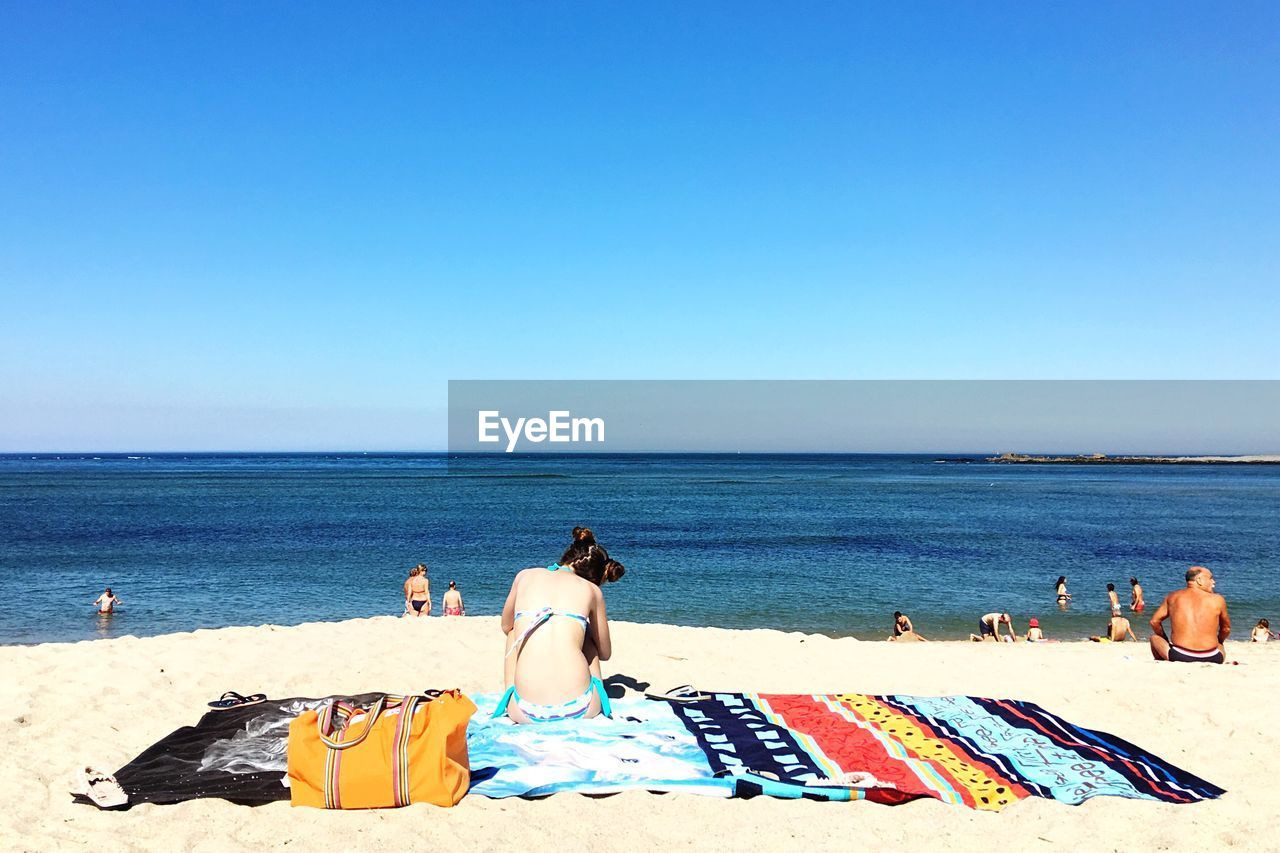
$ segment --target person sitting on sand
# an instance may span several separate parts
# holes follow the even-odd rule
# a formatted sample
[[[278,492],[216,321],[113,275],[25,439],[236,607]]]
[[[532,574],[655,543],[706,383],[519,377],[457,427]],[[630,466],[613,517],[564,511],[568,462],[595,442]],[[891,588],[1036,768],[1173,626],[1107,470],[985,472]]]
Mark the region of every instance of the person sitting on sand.
[[[1271,638],[1271,633],[1269,629],[1269,621],[1265,618],[1261,618],[1251,633],[1251,642],[1268,642]]]
[[[894,617],[894,626],[892,636],[896,638],[902,634],[913,630],[912,624],[910,620],[906,615],[899,611],[895,611],[893,615]]]
[[[1131,577],[1129,581],[1131,585],[1131,612],[1140,613],[1145,609],[1145,604],[1142,587],[1136,577]]]
[[[544,722],[609,715],[611,711],[601,678],[600,664],[612,655],[602,584],[620,579],[626,570],[597,544],[591,529],[575,527],[572,543],[557,562],[543,568],[527,568],[516,575],[503,608],[500,626],[507,637],[504,670],[505,691],[492,716],[508,715],[516,723]]]
[[[894,611],[894,630],[893,635],[888,639],[891,641],[927,641],[924,637],[915,632],[911,620],[904,614],[899,611]]]
[[[1130,639],[1136,642],[1138,639],[1132,630],[1129,619],[1114,613],[1108,622],[1107,635],[1111,642],[1121,642]]]
[[[465,615],[465,611],[462,597],[456,586],[456,581],[450,580],[449,587],[442,598],[443,616],[461,616]]]
[[[989,639],[998,642],[1002,640],[999,627],[1002,624],[1008,626],[1008,641],[1012,642],[1015,637],[1010,615],[1006,613],[993,612],[980,617],[978,634],[970,634],[969,639],[976,642],[981,642]]]
[[[115,607],[123,603],[122,600],[115,596],[111,588],[106,586],[104,593],[95,600],[94,604],[98,609],[97,613],[104,614],[110,614],[114,612]]]
[[[1215,581],[1211,570],[1201,566],[1192,566],[1185,574],[1187,586],[1166,596],[1150,621],[1153,634],[1149,642],[1154,659],[1181,662],[1199,662],[1224,663],[1226,659],[1224,644],[1231,631],[1230,621],[1225,599],[1214,591]],[[1171,624],[1171,636],[1166,637],[1163,624],[1168,619]]]
[[[1058,605],[1065,605],[1070,601],[1071,597],[1067,590],[1066,581],[1066,576],[1060,576],[1056,582],[1055,586],[1057,601]]]
[[[1037,618],[1033,617],[1029,620],[1028,626],[1028,630],[1025,637],[1026,641],[1031,642],[1039,642],[1045,639],[1044,635]]]
[[[409,576],[404,585],[405,598],[406,602],[405,612],[407,616],[411,611],[415,617],[429,616],[431,611],[431,604],[429,588],[429,581],[427,577],[427,566],[420,564],[411,570]]]
[[[1115,616],[1120,614],[1122,609],[1114,583],[1108,583],[1106,586],[1112,615]]]

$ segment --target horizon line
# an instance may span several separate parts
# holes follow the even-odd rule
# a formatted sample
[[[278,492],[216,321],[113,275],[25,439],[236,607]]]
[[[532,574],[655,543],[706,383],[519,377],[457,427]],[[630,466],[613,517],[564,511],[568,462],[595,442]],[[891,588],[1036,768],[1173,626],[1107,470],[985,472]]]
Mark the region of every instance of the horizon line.
[[[134,456],[219,455],[328,455],[467,456],[504,458],[515,457],[598,456],[621,455],[879,455],[936,455],[997,457],[1006,452],[1030,456],[1088,456],[1093,454],[1070,450],[843,450],[801,449],[685,450],[583,450],[571,451],[533,450],[514,452],[434,449],[424,450],[396,449],[368,450],[341,450],[229,449],[139,450],[0,450],[0,457],[95,456],[125,457]],[[1252,451],[1131,451],[1103,453],[1107,457],[1236,457],[1280,455],[1276,452]]]

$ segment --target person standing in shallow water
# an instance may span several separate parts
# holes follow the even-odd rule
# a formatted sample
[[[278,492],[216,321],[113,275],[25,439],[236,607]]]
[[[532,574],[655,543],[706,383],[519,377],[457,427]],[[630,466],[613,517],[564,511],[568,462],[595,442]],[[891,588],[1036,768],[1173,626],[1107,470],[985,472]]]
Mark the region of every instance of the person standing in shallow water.
[[[427,566],[420,564],[411,570],[409,576],[404,585],[404,589],[406,602],[405,615],[412,615],[416,617],[429,616],[431,611],[431,604],[429,588],[429,582],[427,578]]]
[[[97,612],[100,614],[109,614],[113,613],[116,606],[122,604],[122,601],[115,595],[110,587],[106,587],[104,593],[95,600],[94,605],[98,608]]]
[[[1129,581],[1131,585],[1131,612],[1140,613],[1145,609],[1145,604],[1142,587],[1136,577],[1131,577]]]
[[[1072,598],[1067,589],[1065,576],[1060,576],[1055,584],[1055,589],[1057,602],[1060,607],[1065,608]]]
[[[1121,613],[1121,605],[1115,587],[1114,583],[1108,583],[1106,587],[1110,604],[1110,608],[1112,616],[1119,616]]]

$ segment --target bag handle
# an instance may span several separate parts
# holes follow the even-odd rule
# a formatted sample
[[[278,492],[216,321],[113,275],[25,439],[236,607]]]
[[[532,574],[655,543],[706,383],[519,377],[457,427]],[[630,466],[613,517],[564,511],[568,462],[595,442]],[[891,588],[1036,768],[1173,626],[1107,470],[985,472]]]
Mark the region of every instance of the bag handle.
[[[396,695],[385,695],[376,700],[366,713],[367,717],[363,730],[357,738],[339,742],[326,732],[332,722],[335,706],[342,704],[333,699],[317,717],[317,732],[322,742],[331,749],[342,750],[355,746],[363,742],[371,732],[379,716],[391,706],[400,705],[402,713],[411,717],[416,708],[424,699],[428,702],[444,696],[458,697],[461,693],[456,689],[444,691],[436,690],[428,691],[423,695],[400,696]],[[353,707],[351,712],[341,722],[342,728],[339,733],[345,730],[346,724],[358,709]]]
[[[371,732],[376,721],[383,711],[388,697],[384,696],[376,700],[372,707],[366,713],[366,722],[362,731],[358,737],[345,741],[338,741],[326,733],[327,724],[331,721],[334,711],[336,700],[330,703],[323,714],[317,716],[317,731],[322,742],[331,749],[342,750],[355,746],[363,742]],[[352,715],[349,715],[341,721],[340,733],[346,730],[346,725]]]

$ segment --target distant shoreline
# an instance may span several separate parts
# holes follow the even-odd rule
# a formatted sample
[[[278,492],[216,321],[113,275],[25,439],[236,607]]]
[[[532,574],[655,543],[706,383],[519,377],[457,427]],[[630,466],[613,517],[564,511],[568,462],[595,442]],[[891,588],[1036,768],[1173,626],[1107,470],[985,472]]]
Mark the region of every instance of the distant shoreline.
[[[150,461],[173,462],[278,461],[365,461],[451,461],[455,460],[546,461],[637,459],[665,458],[683,460],[823,459],[866,461],[889,461],[902,459],[940,463],[1041,463],[1096,464],[1243,464],[1280,464],[1280,454],[1204,455],[1183,455],[1027,454],[1006,452],[995,456],[988,455],[990,451],[939,451],[935,450],[869,451],[827,450],[612,451],[580,452],[539,451],[514,453],[429,451],[129,451],[0,451],[0,462],[55,461]]]
[[[1013,453],[1003,453],[998,456],[988,457],[985,462],[1000,464],[1075,464],[1079,465],[1134,464],[1150,465],[1160,464],[1280,464],[1280,455],[1204,456],[1110,456],[1103,454],[1075,455],[1036,455]]]

